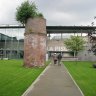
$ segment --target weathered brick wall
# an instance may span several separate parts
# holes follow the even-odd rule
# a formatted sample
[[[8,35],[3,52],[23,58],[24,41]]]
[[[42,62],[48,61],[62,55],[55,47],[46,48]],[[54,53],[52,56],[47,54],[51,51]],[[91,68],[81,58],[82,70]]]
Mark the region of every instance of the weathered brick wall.
[[[45,19],[35,18],[34,20],[30,19],[28,21],[25,28],[25,32],[24,45],[24,65],[28,67],[37,66],[43,66],[46,58],[46,23]]]
[[[30,18],[29,18],[25,27],[25,32],[29,32],[42,33],[46,34],[46,20],[43,18],[34,18],[34,20],[33,20]]]

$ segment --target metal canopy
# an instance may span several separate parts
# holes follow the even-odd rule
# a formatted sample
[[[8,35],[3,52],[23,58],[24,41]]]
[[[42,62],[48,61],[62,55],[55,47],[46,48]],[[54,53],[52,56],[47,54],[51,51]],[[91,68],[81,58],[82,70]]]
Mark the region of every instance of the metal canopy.
[[[96,30],[96,26],[46,26],[47,33],[51,34],[54,33],[88,33],[92,32]],[[0,29],[5,29],[8,28],[6,29],[15,28],[25,28],[25,26],[18,26],[20,25],[16,26],[15,25],[11,26],[0,26]]]
[[[47,26],[47,33],[51,33],[49,34],[56,33],[89,33],[95,31],[96,27],[96,26]]]

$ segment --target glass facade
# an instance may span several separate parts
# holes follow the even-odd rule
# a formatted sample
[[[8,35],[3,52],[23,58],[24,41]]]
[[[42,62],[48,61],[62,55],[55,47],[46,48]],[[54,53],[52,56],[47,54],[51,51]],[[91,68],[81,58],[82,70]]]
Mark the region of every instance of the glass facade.
[[[15,59],[18,58],[16,59],[23,58],[24,52],[23,53],[24,39],[24,28],[4,28],[2,29],[1,27],[0,32],[0,56],[1,60],[3,58]]]

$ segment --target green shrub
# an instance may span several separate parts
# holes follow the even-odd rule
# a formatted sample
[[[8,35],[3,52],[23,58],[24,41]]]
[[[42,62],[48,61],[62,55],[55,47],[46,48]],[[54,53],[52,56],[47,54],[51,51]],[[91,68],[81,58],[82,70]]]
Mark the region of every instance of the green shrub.
[[[26,24],[28,18],[41,17],[43,17],[42,13],[39,13],[36,6],[34,2],[33,3],[31,2],[26,1],[22,3],[21,6],[20,6],[15,10],[17,10],[16,13],[16,20],[23,24]]]

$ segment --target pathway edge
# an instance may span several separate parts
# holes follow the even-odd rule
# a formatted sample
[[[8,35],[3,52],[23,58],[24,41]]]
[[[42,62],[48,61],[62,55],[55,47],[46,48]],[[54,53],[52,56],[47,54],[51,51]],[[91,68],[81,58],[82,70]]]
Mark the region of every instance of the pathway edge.
[[[42,73],[41,71],[41,73],[36,79],[27,89],[21,96],[27,96],[29,92],[33,89],[35,84],[40,80],[40,78],[46,71],[47,70],[49,69],[51,62],[43,71]]]
[[[64,64],[63,64],[68,73],[76,86],[82,95],[83,96],[85,96],[80,88],[72,76]]]

